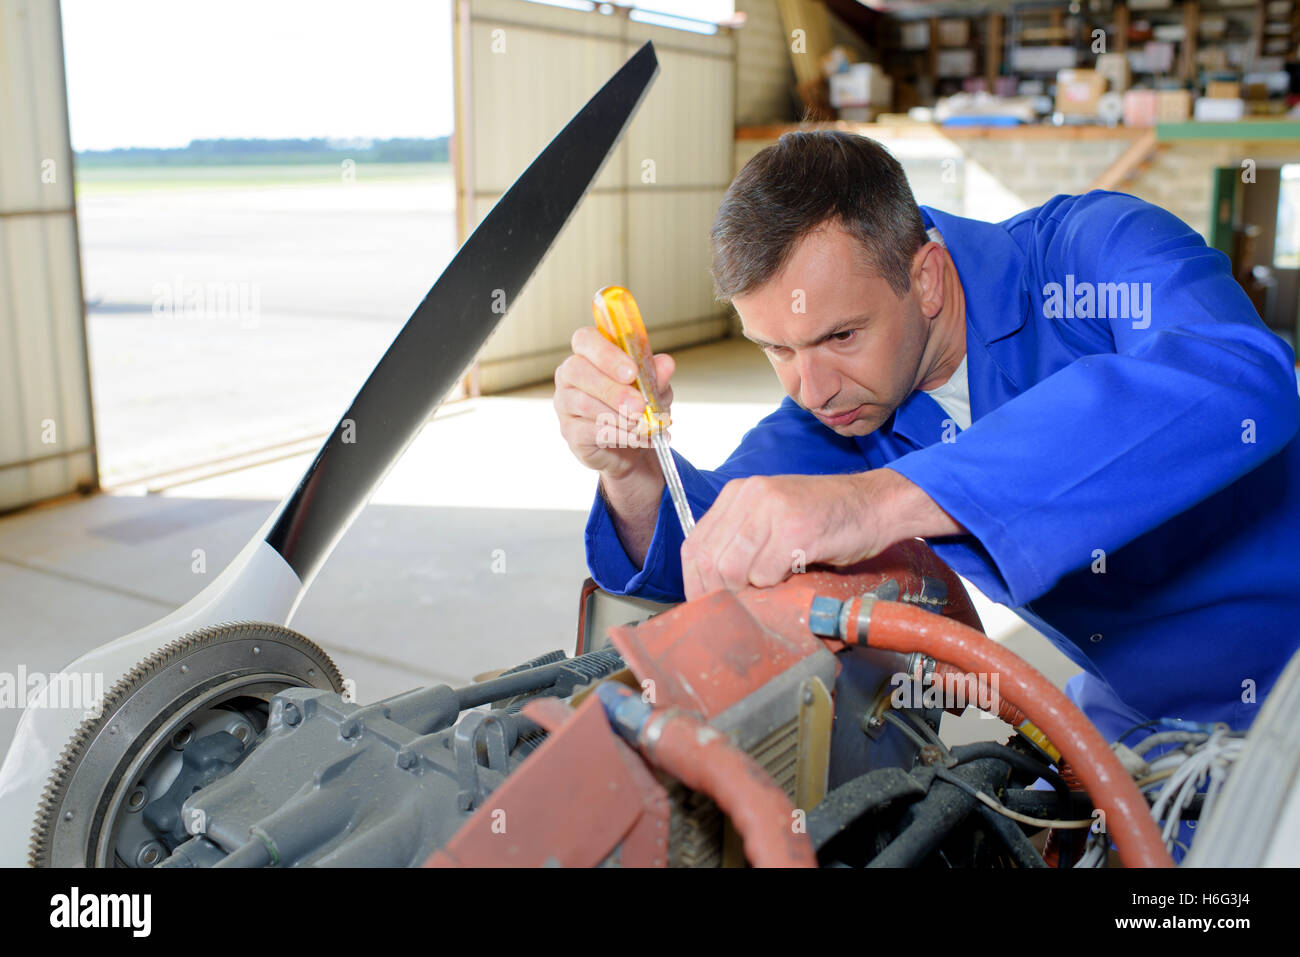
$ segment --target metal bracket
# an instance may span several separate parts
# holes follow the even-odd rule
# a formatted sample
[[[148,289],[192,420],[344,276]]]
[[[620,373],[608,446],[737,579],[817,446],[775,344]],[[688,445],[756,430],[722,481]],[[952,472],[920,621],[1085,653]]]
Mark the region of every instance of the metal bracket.
[[[493,716],[482,712],[471,712],[456,726],[453,737],[453,751],[456,759],[459,790],[457,798],[458,808],[463,811],[476,807],[492,790],[481,782],[479,774],[480,763],[478,753],[481,739],[485,743],[489,769],[505,775],[507,771],[508,756],[505,729],[499,720]]]

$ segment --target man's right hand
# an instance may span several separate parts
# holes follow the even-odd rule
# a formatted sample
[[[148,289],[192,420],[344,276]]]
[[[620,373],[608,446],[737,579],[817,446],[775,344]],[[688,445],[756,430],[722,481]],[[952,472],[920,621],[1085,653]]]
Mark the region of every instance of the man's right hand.
[[[619,481],[636,472],[658,471],[658,465],[646,430],[645,405],[636,383],[634,364],[627,354],[605,338],[594,325],[577,329],[571,340],[572,354],[556,369],[554,405],[562,434],[574,455],[587,467],[599,472],[606,483]],[[654,360],[661,406],[667,412],[672,402],[672,389],[667,384],[675,368],[674,360],[667,354],[656,354]]]
[[[573,353],[556,369],[554,405],[562,434],[578,461],[600,473],[601,491],[626,554],[639,567],[643,566],[655,528],[665,482],[646,430],[645,404],[636,385],[634,365],[628,356],[603,336],[595,326],[580,327],[570,340]],[[661,409],[669,411],[673,393],[668,383],[676,365],[668,354],[655,354],[654,361]]]

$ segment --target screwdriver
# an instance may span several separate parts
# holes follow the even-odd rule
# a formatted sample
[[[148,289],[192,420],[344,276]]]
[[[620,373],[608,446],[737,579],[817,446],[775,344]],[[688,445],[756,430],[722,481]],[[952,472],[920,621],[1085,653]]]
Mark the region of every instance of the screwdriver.
[[[597,326],[603,335],[632,359],[636,370],[636,382],[645,403],[644,415],[653,447],[659,461],[672,502],[685,537],[689,536],[695,524],[676,464],[669,450],[665,431],[671,422],[668,412],[661,408],[653,359],[646,330],[638,307],[630,292],[622,286],[607,286],[596,292],[593,301],[593,312]]]

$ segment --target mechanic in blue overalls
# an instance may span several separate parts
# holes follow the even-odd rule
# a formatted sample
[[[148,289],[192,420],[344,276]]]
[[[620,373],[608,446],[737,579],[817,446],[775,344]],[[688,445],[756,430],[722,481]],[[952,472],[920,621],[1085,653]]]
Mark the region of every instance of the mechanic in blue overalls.
[[[788,395],[716,471],[699,470],[674,452],[697,526],[686,545],[651,449],[601,447],[598,424],[612,413],[631,423],[643,407],[628,362],[590,326],[574,334],[574,353],[557,371],[556,409],[569,447],[601,477],[585,535],[589,567],[598,586],[610,592],[675,602],[721,587],[775,584],[791,574],[793,553],[815,562],[850,564],[909,537],[924,537],[948,565],[1037,628],[1083,670],[1065,689],[1109,741],[1152,719],[1173,718],[1247,728],[1300,641],[1300,408],[1293,350],[1263,324],[1223,256],[1171,213],[1126,194],[1101,191],[1055,199],[995,225],[917,206],[899,163],[870,139],[839,132],[788,133],[745,166],[722,201],[713,229],[715,287],[736,308],[746,336],[764,349]],[[672,375],[672,359],[658,356],[660,381]]]

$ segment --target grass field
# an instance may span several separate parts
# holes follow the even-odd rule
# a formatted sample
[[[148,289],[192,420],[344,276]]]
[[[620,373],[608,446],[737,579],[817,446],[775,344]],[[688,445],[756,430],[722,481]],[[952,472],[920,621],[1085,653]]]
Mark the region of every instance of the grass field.
[[[307,186],[318,186],[339,183],[345,173],[338,163],[280,165],[110,166],[85,165],[77,167],[76,190],[78,196],[174,189],[216,189]],[[356,183],[418,183],[430,185],[450,182],[452,178],[451,163],[357,163],[354,172]]]

